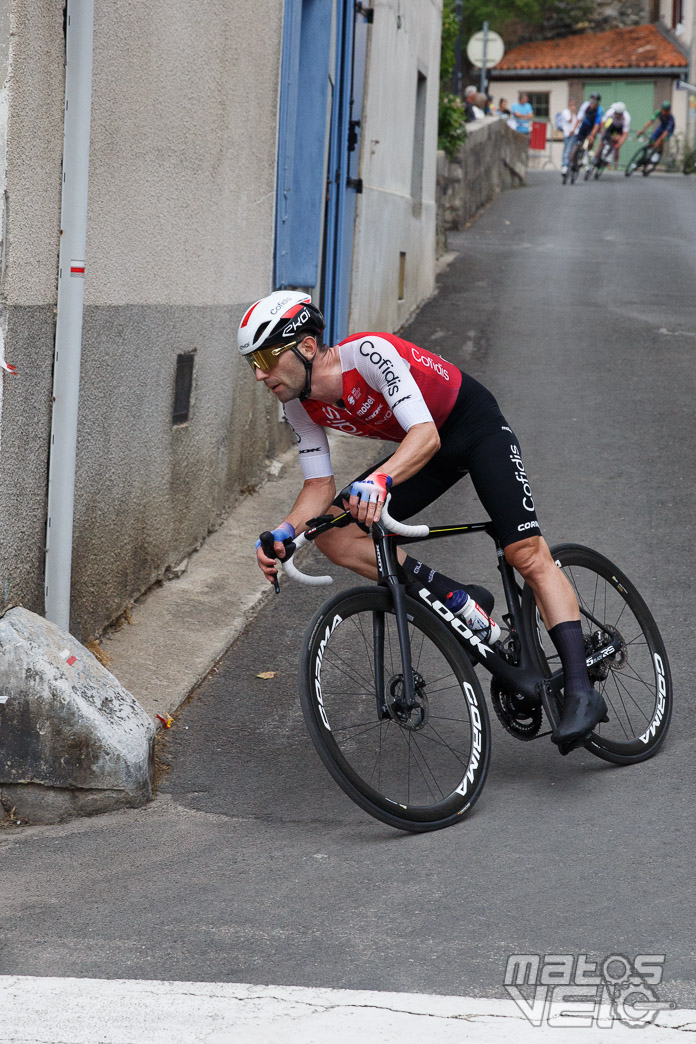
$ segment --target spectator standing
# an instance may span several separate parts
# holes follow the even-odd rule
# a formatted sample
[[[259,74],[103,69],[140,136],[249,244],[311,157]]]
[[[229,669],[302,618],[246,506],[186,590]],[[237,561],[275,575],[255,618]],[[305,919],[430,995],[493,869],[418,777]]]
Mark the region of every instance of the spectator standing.
[[[475,120],[477,116],[474,110],[477,91],[476,87],[470,85],[465,88],[464,95],[464,107],[466,115],[466,122],[471,122]]]
[[[511,117],[511,113],[506,99],[501,98],[499,102],[498,115],[509,118]]]
[[[515,120],[515,129],[519,132],[529,135],[531,131],[531,125],[534,115],[532,107],[528,100],[528,96],[525,92],[519,94],[519,101],[513,104],[511,111],[512,115]]]
[[[567,107],[563,109],[560,115],[560,124],[564,139],[561,168],[564,175],[567,171],[569,159],[577,117],[576,105],[575,101],[571,98],[568,103]]]

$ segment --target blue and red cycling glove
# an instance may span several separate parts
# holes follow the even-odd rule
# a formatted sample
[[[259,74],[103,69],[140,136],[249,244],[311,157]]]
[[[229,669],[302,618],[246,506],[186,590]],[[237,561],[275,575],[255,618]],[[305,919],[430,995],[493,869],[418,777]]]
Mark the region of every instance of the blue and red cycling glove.
[[[367,501],[371,503],[380,502],[384,502],[389,491],[392,485],[392,478],[384,473],[378,472],[374,472],[369,475],[363,480],[353,482],[350,488],[351,495],[357,496],[360,500]]]
[[[273,538],[274,542],[283,542],[287,539],[294,540],[296,533],[294,526],[290,523],[286,521],[275,529],[270,531]],[[258,550],[261,546],[261,539],[257,539],[254,549]]]

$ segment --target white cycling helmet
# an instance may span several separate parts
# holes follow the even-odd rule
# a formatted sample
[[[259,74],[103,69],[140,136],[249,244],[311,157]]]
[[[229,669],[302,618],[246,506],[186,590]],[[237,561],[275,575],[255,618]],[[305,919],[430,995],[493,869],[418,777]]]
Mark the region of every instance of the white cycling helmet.
[[[238,347],[243,356],[249,355],[271,345],[278,345],[292,341],[297,341],[309,334],[322,334],[325,324],[321,311],[312,304],[310,296],[304,292],[279,290],[253,303],[243,317],[238,330]]]
[[[626,110],[626,105],[621,102],[616,102],[614,106],[614,114],[619,115],[623,115]]]

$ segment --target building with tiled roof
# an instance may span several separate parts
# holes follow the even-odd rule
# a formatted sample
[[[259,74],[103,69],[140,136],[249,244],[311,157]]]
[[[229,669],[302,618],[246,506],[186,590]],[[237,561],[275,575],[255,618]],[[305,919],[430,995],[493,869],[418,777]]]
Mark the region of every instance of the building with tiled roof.
[[[566,75],[605,75],[612,74],[645,76],[646,70],[659,71],[660,75],[678,76],[684,74],[688,66],[687,58],[668,35],[655,24],[650,24],[613,29],[603,32],[579,34],[571,36],[522,44],[509,50],[492,72],[492,78],[510,78],[506,73],[513,73],[519,76],[557,76],[560,70]]]
[[[527,92],[537,122],[547,122],[547,156],[558,165],[562,142],[551,145],[551,139],[561,137],[554,129],[554,117],[573,98],[578,108],[592,91],[600,92],[604,108],[616,101],[624,101],[630,113],[632,130],[640,129],[665,99],[671,100],[678,132],[686,130],[688,101],[685,92],[674,89],[680,79],[687,80],[689,75],[688,38],[693,30],[695,0],[683,0],[682,7],[689,8],[686,32],[682,23],[659,22],[526,43],[510,48],[489,75],[489,90],[497,101],[504,97],[510,105],[521,91]]]

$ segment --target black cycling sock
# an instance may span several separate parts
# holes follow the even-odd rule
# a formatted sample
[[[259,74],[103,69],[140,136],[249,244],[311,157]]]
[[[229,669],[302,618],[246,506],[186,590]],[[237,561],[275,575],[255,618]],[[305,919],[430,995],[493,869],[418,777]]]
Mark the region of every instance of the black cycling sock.
[[[583,635],[580,621],[565,621],[551,628],[548,633],[560,656],[565,676],[564,692],[580,692],[591,687],[587,670]]]
[[[465,588],[461,582],[448,577],[444,574],[433,569],[426,564],[407,555],[402,567],[411,575],[425,582],[436,596],[444,601],[451,592]]]

